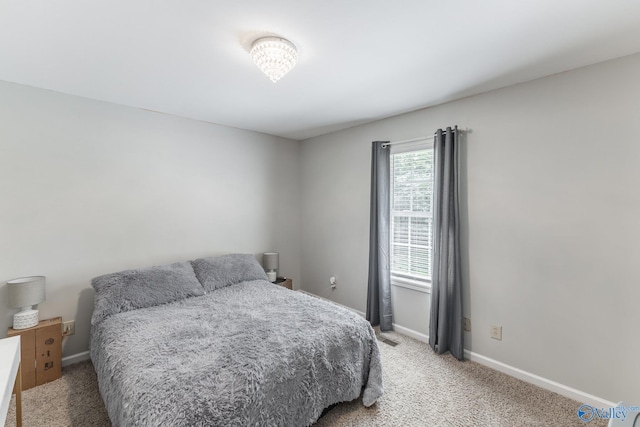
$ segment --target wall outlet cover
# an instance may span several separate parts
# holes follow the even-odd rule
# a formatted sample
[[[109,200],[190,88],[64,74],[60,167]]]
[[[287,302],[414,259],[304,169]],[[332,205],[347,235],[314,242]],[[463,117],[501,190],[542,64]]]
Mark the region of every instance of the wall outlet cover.
[[[65,336],[74,335],[75,333],[75,321],[73,320],[71,321],[63,322],[62,335]]]
[[[490,334],[491,338],[498,340],[502,340],[502,326],[496,325],[491,325],[491,327]]]

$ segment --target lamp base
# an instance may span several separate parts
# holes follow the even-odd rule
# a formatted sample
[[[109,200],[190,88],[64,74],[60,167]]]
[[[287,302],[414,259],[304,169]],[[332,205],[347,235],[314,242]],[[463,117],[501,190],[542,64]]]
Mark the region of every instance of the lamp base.
[[[14,315],[13,320],[13,329],[24,329],[33,327],[38,325],[39,319],[39,310],[34,310],[30,307],[24,308],[19,312]]]
[[[273,283],[275,282],[277,278],[277,274],[276,271],[267,271],[266,273],[269,281]]]

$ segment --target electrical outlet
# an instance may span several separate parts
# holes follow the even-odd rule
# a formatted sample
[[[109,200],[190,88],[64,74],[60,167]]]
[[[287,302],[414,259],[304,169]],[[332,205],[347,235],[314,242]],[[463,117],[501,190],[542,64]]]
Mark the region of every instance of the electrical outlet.
[[[490,334],[491,338],[498,340],[502,340],[502,326],[496,325],[491,325],[491,329]]]
[[[332,289],[335,289],[336,287],[336,278],[333,276],[331,276],[329,280],[330,284]]]
[[[464,320],[464,331],[470,332],[471,330],[471,322],[469,318],[465,317]]]
[[[74,335],[75,333],[75,322],[73,319],[72,321],[68,321],[63,323],[63,331],[62,335],[65,336]]]

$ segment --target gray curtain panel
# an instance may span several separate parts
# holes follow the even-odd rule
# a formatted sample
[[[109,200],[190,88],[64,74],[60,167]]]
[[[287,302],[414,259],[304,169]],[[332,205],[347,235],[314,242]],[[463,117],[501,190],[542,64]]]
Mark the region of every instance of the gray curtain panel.
[[[392,315],[390,277],[390,160],[389,149],[381,147],[385,142],[377,141],[372,143],[371,181],[369,267],[366,319],[374,326],[380,325],[380,330],[385,331],[392,330]]]
[[[458,166],[459,148],[457,126],[454,131],[449,127],[444,131],[440,128],[436,133],[434,144],[434,183],[433,206],[433,257],[431,308],[429,332],[429,344],[439,355],[448,351],[459,360],[464,359],[463,338],[463,325],[459,225],[459,202],[458,198],[459,176]]]

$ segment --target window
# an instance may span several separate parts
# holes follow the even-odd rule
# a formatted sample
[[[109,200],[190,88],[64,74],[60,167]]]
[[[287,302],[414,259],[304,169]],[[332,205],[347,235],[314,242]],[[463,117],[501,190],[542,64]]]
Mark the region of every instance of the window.
[[[426,291],[430,288],[432,257],[432,205],[433,183],[433,147],[424,141],[419,144],[396,146],[391,146],[391,240],[390,244],[391,254],[391,278],[393,284]]]

